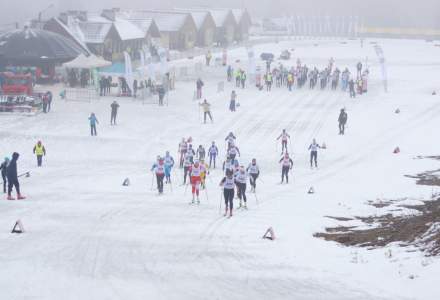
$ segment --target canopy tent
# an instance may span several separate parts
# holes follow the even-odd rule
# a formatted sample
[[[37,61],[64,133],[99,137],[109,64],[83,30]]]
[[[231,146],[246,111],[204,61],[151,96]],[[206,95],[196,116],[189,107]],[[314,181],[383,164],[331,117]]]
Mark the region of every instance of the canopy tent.
[[[84,54],[80,54],[77,58],[69,62],[63,64],[62,66],[65,68],[70,68],[87,69],[98,68],[110,66],[112,65],[112,63],[94,55],[86,56]]]
[[[58,34],[43,30],[29,28],[25,27],[24,29],[10,31],[0,36],[0,64],[20,66],[33,65],[38,65],[50,63],[63,63],[74,59],[84,51],[72,41]]]

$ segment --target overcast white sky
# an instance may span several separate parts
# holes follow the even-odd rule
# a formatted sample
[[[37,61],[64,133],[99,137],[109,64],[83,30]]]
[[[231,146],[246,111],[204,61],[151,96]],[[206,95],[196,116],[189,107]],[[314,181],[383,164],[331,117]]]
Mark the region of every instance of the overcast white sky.
[[[54,4],[53,8],[47,10],[43,16],[45,18],[56,15],[59,11],[70,9],[100,10],[104,8],[118,7],[133,8],[149,8],[147,9],[197,6],[234,7],[246,7],[253,15],[258,17],[290,14],[327,15],[357,15],[364,16],[369,20],[377,25],[387,24],[392,25],[402,24],[408,26],[435,27],[440,28],[440,0],[304,0],[300,1],[296,0],[12,0],[0,0],[0,25],[18,21],[22,23],[31,18],[36,18],[39,12],[50,4]]]

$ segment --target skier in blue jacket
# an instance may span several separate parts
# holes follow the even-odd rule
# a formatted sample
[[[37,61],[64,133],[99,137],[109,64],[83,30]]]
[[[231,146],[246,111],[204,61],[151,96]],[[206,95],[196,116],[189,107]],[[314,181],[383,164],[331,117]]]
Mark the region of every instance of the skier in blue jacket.
[[[164,158],[165,172],[166,183],[171,183],[171,172],[172,168],[174,165],[174,160],[172,156],[170,155],[169,151],[166,151],[166,154]]]
[[[96,136],[97,134],[96,128],[96,124],[99,124],[99,122],[97,118],[94,113],[91,113],[90,117],[89,118],[91,130],[91,134],[92,136]]]

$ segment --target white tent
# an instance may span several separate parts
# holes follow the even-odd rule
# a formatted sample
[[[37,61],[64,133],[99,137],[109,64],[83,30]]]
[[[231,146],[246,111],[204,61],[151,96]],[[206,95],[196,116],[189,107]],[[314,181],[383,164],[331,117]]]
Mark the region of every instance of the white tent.
[[[96,56],[95,55],[85,56],[84,54],[80,54],[77,58],[69,62],[63,64],[64,69],[65,68],[73,68],[88,69],[104,67],[112,65],[112,63]]]

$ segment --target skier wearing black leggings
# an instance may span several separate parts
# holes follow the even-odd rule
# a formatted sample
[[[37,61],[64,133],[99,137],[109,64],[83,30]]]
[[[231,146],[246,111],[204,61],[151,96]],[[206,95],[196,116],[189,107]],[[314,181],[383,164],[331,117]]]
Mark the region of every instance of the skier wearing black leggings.
[[[250,177],[251,192],[254,192],[255,194],[256,186],[256,181],[259,176],[260,173],[259,168],[256,162],[256,159],[254,158],[249,166],[248,165],[247,172],[249,173]]]
[[[284,181],[284,178],[286,178],[286,183],[288,183],[288,176],[289,170],[291,170],[293,166],[293,162],[288,153],[285,153],[285,154],[278,163],[282,163],[282,173],[281,175],[282,179],[281,183],[285,182]]]
[[[311,151],[310,154],[310,167],[313,168],[313,161],[314,163],[316,168],[318,167],[317,164],[318,147],[319,148],[321,148],[319,144],[317,144],[315,139],[314,138],[311,145],[310,143],[309,150]]]
[[[237,173],[236,173],[235,177],[235,181],[237,186],[238,192],[237,192],[239,200],[240,200],[239,207],[243,207],[242,206],[246,209],[247,209],[247,203],[246,190],[247,174],[243,166],[242,165]],[[242,201],[243,199],[244,203],[244,207]]]
[[[223,194],[225,202],[225,212],[224,216],[227,216],[228,212],[228,207],[229,209],[229,217],[232,217],[233,205],[234,192],[235,182],[234,178],[233,173],[231,170],[227,170],[226,175],[221,181],[219,185],[223,187]]]

